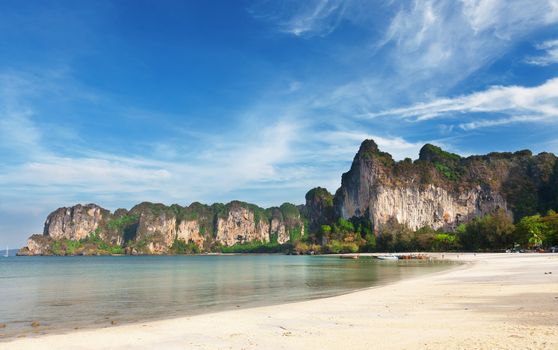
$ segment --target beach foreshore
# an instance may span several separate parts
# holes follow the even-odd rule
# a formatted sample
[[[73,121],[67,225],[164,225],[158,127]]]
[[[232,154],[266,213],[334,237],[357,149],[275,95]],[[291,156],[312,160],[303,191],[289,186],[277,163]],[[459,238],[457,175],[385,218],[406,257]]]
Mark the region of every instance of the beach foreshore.
[[[1,349],[251,349],[558,349],[558,254],[483,254],[443,253],[444,258],[467,262],[451,270],[400,281],[393,284],[329,298],[248,309],[244,309],[143,323],[29,338],[21,338],[0,344]],[[429,255],[436,258],[442,258],[442,253]]]

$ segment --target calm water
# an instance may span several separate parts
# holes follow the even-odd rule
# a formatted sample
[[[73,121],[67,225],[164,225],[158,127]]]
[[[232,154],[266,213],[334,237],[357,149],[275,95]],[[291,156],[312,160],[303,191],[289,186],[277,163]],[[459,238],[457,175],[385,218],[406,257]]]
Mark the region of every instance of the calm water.
[[[113,320],[118,324],[231,309],[311,299],[336,295],[371,286],[385,284],[399,279],[437,271],[450,267],[449,263],[419,261],[405,261],[393,262],[368,259],[349,260],[326,256],[249,255],[245,256],[208,256],[72,257],[0,257],[0,323],[5,323],[6,327],[0,330],[0,340],[24,334],[29,335],[57,332],[80,328],[110,326]],[[33,321],[41,322],[39,327],[30,327]]]

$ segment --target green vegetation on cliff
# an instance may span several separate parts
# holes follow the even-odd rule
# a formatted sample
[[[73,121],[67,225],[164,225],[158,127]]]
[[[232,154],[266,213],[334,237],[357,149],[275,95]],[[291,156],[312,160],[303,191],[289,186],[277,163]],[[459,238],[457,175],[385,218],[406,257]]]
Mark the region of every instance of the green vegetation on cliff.
[[[425,144],[421,149],[419,153],[419,159],[423,160],[443,162],[443,163],[461,160],[461,156],[456,154],[445,151],[439,147],[431,144]]]
[[[111,220],[107,223],[107,228],[110,229],[120,231],[125,227],[137,221],[139,217],[137,214],[132,214],[128,215],[125,215],[115,218]]]

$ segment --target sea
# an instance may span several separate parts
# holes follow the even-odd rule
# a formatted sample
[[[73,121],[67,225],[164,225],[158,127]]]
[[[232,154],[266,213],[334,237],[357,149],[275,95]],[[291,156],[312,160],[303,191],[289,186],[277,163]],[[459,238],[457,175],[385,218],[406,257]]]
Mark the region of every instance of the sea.
[[[197,256],[85,256],[63,257],[0,257],[0,341],[24,336],[29,337],[45,334],[70,332],[77,329],[96,328],[228,310],[322,298],[387,284],[403,279],[440,271],[452,267],[454,263],[439,261],[417,260],[384,261],[368,258],[344,259],[334,256],[242,255],[201,255]]]

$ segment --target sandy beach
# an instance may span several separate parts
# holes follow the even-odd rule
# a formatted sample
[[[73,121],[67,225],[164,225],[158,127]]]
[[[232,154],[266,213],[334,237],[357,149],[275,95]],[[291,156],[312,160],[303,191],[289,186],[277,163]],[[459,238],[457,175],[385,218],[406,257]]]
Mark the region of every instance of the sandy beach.
[[[451,270],[401,281],[394,284],[323,299],[165,320],[54,335],[47,335],[34,338],[21,338],[0,344],[0,349],[255,349],[509,349],[558,349],[558,254],[453,254],[444,254],[444,258],[460,260],[467,263]]]

